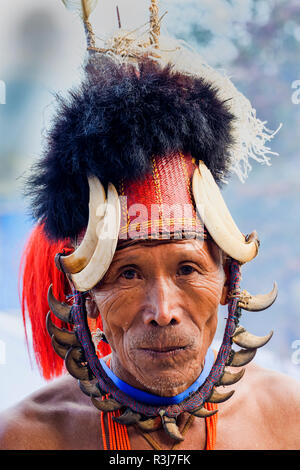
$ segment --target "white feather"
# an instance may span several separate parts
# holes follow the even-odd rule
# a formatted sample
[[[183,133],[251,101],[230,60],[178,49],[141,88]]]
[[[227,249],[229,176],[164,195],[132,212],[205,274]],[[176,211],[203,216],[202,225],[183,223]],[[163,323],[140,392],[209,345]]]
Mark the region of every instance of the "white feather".
[[[68,10],[76,12],[82,19],[83,21],[87,21],[90,15],[95,8],[98,2],[98,0],[62,0],[63,3]]]

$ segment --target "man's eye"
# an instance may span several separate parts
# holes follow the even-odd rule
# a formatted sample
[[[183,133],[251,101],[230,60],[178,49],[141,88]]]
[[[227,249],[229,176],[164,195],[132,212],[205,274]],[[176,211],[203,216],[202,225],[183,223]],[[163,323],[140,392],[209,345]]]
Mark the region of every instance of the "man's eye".
[[[125,277],[123,278],[130,280],[135,278],[137,274],[137,272],[133,269],[128,269],[122,272],[121,277]]]
[[[185,276],[188,275],[192,274],[195,270],[192,266],[188,265],[183,265],[185,266],[180,267],[178,271],[178,274],[181,275]]]

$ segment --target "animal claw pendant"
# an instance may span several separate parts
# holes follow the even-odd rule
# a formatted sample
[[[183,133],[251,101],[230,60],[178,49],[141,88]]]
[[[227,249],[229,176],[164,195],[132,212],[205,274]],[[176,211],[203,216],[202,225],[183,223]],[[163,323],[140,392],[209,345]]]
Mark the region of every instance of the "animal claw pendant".
[[[117,411],[121,412],[120,416],[113,416],[114,421],[127,426],[134,425],[144,432],[151,432],[163,428],[166,434],[176,442],[180,442],[184,439],[177,424],[177,419],[180,414],[186,412],[198,418],[207,418],[215,414],[218,410],[207,410],[203,404],[208,403],[218,404],[227,401],[234,394],[234,390],[221,392],[217,388],[234,384],[242,379],[246,369],[234,373],[226,367],[241,367],[247,365],[254,357],[258,348],[262,347],[271,339],[273,332],[263,337],[256,336],[246,331],[239,323],[242,309],[250,311],[259,311],[269,307],[275,300],[277,296],[277,285],[275,284],[270,294],[254,296],[245,291],[239,292],[236,282],[232,288],[233,296],[237,298],[237,302],[233,301],[226,326],[226,339],[222,344],[227,353],[223,356],[218,356],[207,379],[199,389],[178,405],[170,405],[164,408],[134,401],[131,397],[122,395],[114,385],[108,385],[106,372],[89,365],[97,361],[96,351],[91,339],[91,335],[86,331],[86,314],[83,295],[76,301],[76,315],[72,312],[72,307],[55,299],[50,285],[48,296],[49,307],[53,314],[60,320],[73,325],[73,331],[59,328],[52,322],[49,311],[47,317],[46,324],[55,352],[65,361],[65,365],[69,373],[79,381],[80,389],[91,398],[92,404],[100,411],[105,413]],[[239,346],[240,350],[236,351],[231,348],[233,344]],[[85,332],[85,336],[80,336],[79,330]],[[237,263],[234,268],[237,273],[239,268]]]
[[[176,418],[172,418],[165,415],[165,411],[161,409],[160,414],[162,420],[162,424],[165,431],[172,439],[179,442],[184,440],[183,436],[182,436],[176,423]]]

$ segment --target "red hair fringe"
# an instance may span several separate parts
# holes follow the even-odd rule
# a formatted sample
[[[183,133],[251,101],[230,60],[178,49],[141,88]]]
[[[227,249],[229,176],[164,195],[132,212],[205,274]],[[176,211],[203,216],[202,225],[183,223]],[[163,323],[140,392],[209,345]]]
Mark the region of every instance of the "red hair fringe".
[[[52,283],[54,296],[61,301],[68,302],[65,297],[71,293],[70,286],[65,276],[55,266],[54,259],[56,254],[63,251],[70,254],[73,250],[70,245],[70,239],[54,242],[48,239],[44,231],[44,227],[41,223],[34,228],[28,240],[22,255],[20,274],[20,282],[22,290],[21,297],[22,312],[27,344],[28,346],[27,327],[27,321],[29,317],[31,325],[34,353],[39,369],[46,380],[49,380],[62,374],[64,370],[64,362],[54,351],[51,343],[51,339],[46,328],[46,317],[49,310],[47,299],[48,288]],[[97,354],[101,357],[106,355],[111,352],[110,346],[102,342],[98,346]],[[51,314],[52,321],[59,327],[71,330],[71,326],[64,323]],[[102,323],[100,314],[97,319],[91,327],[102,329]]]

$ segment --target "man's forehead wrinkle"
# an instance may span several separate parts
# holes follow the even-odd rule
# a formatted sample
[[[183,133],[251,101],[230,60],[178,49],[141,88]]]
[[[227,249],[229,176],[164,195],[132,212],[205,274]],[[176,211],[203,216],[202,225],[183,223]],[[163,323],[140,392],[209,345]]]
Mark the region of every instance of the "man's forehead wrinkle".
[[[186,242],[191,240],[183,239],[138,239],[136,240],[132,240],[125,242],[121,242],[117,247],[117,251],[119,251],[124,250],[130,247],[141,246],[147,246],[152,247],[165,244],[169,245],[172,244],[183,244]]]
[[[198,256],[205,260],[209,257],[212,257],[211,252],[208,248],[209,247],[205,248],[204,243],[201,243],[194,245],[192,241],[188,240],[177,240],[170,243],[163,242],[163,243],[155,241],[153,242],[139,242],[124,248],[121,250],[116,252],[111,264],[112,265],[124,261],[128,261],[129,264],[138,258],[139,260],[141,256],[141,249],[145,253],[153,253],[154,248],[165,244],[172,247],[174,254],[178,254]]]

